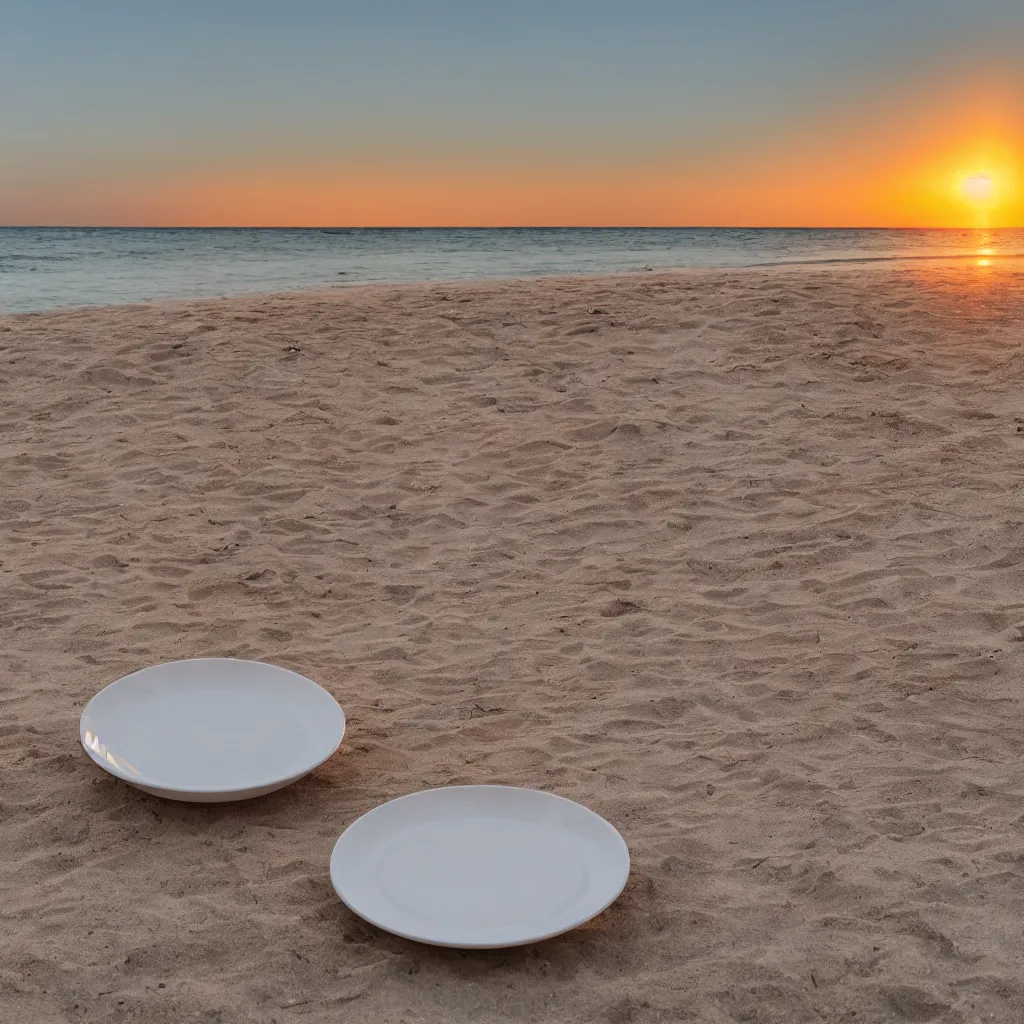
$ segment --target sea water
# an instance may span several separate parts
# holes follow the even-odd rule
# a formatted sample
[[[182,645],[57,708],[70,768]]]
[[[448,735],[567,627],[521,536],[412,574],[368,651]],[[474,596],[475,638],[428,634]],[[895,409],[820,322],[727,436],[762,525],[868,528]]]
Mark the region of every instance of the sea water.
[[[571,274],[598,274],[679,268],[729,268],[779,264],[1016,256],[1024,253],[1024,230],[976,231],[785,229],[527,229],[240,229],[0,228],[0,312],[27,312],[66,307],[219,296],[383,282],[455,281]]]

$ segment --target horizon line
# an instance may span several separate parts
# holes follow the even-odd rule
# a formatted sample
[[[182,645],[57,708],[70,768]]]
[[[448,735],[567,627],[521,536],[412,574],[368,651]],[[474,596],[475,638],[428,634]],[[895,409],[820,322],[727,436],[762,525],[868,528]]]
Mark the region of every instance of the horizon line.
[[[558,231],[572,230],[693,231],[703,230],[716,231],[918,231],[953,232],[974,231],[1013,231],[1024,230],[1024,224],[989,227],[974,225],[953,226],[887,225],[666,225],[621,224],[611,225],[558,224],[518,225],[441,225],[270,225],[248,224],[201,225],[37,224],[0,224],[0,230],[132,230],[169,231],[178,230],[201,231],[253,230],[266,231],[324,231],[328,232],[365,231]]]

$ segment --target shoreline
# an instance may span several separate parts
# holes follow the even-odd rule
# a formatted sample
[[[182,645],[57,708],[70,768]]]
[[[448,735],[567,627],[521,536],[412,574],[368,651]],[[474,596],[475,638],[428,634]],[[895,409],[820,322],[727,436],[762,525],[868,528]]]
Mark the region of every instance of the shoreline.
[[[689,277],[724,277],[743,274],[830,271],[884,271],[912,270],[917,265],[926,265],[939,270],[970,266],[980,259],[988,260],[994,271],[1009,268],[1024,267],[1024,254],[991,254],[986,256],[965,254],[954,256],[921,256],[808,260],[726,267],[682,267],[595,274],[561,274],[410,281],[384,281],[341,283],[273,291],[258,291],[219,296],[180,297],[134,302],[52,307],[44,309],[15,312],[0,311],[0,321],[11,318],[71,314],[133,308],[174,309],[196,304],[237,303],[282,299],[316,298],[340,293],[366,291],[442,289],[446,290],[514,286],[524,287],[575,283],[596,285],[636,281],[676,280]]]

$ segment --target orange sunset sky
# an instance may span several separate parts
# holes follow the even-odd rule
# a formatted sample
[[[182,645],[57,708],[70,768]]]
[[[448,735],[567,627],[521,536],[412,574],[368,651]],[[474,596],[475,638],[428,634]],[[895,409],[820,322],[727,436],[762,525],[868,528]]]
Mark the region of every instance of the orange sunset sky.
[[[907,0],[906,10],[938,21],[930,34],[880,3],[841,17],[795,2],[779,2],[761,25],[677,13],[688,5],[642,4],[629,13],[597,2],[579,39],[571,19],[546,27],[555,43],[527,20],[477,14],[468,31],[469,7],[441,3],[435,12],[443,24],[395,33],[416,9],[395,2],[345,22],[328,4],[299,4],[295,7],[217,5],[211,22],[200,4],[181,4],[179,20],[206,18],[201,31],[160,24],[122,4],[99,4],[121,20],[88,25],[58,0],[22,7],[14,25],[24,38],[0,76],[5,92],[31,97],[20,111],[0,113],[7,144],[0,159],[0,224],[357,226],[618,225],[999,227],[1024,225],[1024,92],[1021,70],[1007,55],[1024,36],[1024,16],[1000,2],[967,7]],[[58,82],[28,90],[32,50],[49,44]],[[730,5],[756,21],[765,7]]]

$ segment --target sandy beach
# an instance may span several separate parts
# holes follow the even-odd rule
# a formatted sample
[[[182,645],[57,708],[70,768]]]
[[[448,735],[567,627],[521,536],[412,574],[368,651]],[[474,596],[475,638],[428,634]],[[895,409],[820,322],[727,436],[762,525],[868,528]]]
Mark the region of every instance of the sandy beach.
[[[608,1024],[1019,1021],[1024,1019],[1024,401],[1024,267],[1010,263],[695,272],[471,284],[340,288],[325,292],[0,317],[0,736],[5,764],[0,792],[0,1019],[6,1024],[125,1020],[157,1024],[604,1022]],[[481,781],[545,788],[589,805],[618,827],[632,850],[633,875],[619,902],[589,926],[534,948],[473,954],[418,946],[363,925],[335,898],[326,869],[335,838],[355,817],[384,800],[422,788]],[[153,662],[206,655],[264,659],[309,675],[337,696],[349,719],[341,752],[293,788],[243,805],[196,807],[149,798],[99,771],[80,750],[76,723],[86,700],[112,679]]]

